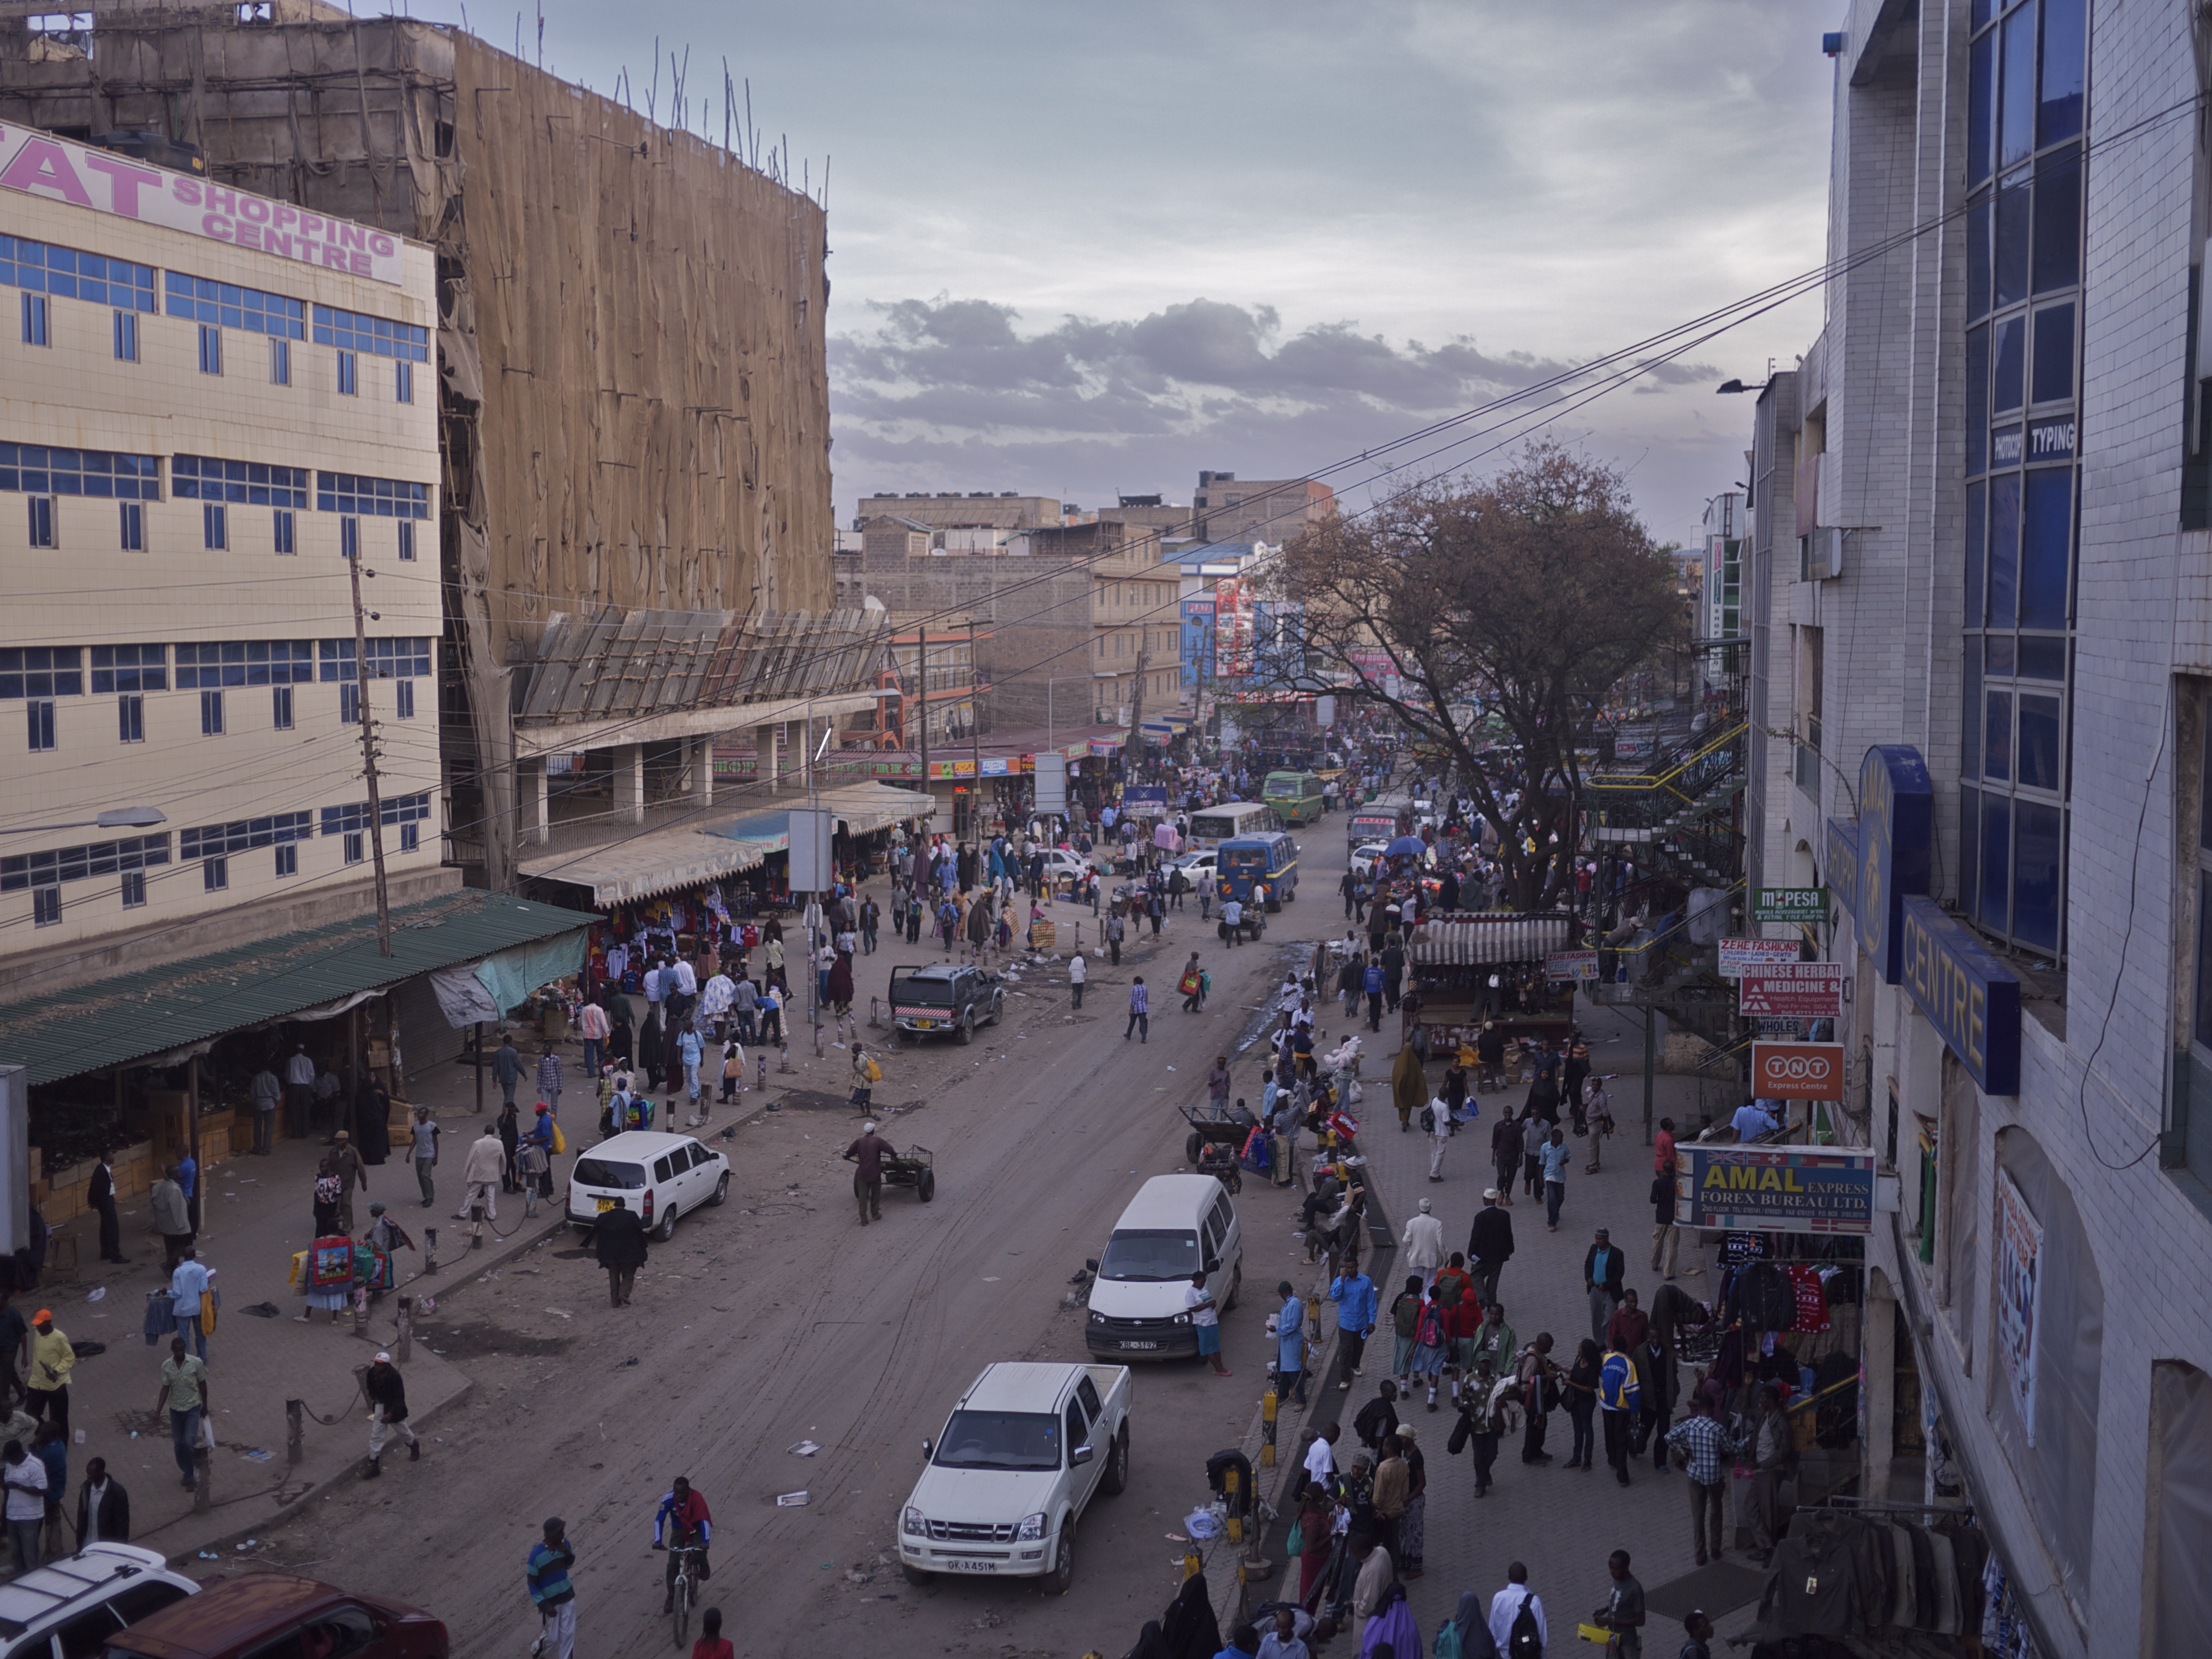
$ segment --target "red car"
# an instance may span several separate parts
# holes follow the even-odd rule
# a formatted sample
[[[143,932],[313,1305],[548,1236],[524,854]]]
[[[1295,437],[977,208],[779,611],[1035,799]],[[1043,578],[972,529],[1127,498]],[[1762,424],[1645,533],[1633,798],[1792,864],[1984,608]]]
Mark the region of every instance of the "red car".
[[[107,1659],[449,1659],[449,1636],[441,1620],[402,1603],[330,1586],[311,1579],[278,1573],[250,1573],[210,1582],[200,1594],[114,1632],[108,1639]]]

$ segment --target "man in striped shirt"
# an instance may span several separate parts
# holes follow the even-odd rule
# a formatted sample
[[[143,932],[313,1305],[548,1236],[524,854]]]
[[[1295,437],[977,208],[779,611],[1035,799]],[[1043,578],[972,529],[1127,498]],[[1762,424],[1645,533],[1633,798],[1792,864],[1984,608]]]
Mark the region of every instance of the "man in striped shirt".
[[[542,1541],[531,1549],[526,1565],[526,1583],[532,1601],[541,1617],[541,1633],[531,1647],[532,1659],[574,1659],[575,1632],[574,1591],[568,1575],[574,1560],[574,1552],[565,1538],[565,1522],[555,1516],[544,1522]]]
[[[1739,1448],[1725,1425],[1711,1414],[1709,1401],[1700,1393],[1691,1399],[1691,1415],[1665,1435],[1666,1443],[1686,1457],[1697,1565],[1702,1565],[1723,1555],[1723,1519],[1727,1499],[1725,1460]]]

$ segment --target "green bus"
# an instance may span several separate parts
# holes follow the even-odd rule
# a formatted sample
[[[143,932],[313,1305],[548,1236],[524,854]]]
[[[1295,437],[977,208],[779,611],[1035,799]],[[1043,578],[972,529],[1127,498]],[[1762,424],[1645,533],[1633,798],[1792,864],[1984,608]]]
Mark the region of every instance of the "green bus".
[[[1324,797],[1322,781],[1311,771],[1275,771],[1267,775],[1261,793],[1263,802],[1273,808],[1286,826],[1300,826],[1317,821],[1323,814]]]

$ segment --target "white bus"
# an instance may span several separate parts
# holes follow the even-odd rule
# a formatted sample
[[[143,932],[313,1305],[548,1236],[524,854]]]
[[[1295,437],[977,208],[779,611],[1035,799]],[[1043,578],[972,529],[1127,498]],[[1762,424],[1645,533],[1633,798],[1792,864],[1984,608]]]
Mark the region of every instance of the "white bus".
[[[1261,803],[1230,802],[1206,808],[1192,814],[1188,845],[1192,850],[1215,850],[1225,840],[1282,827],[1273,809]]]

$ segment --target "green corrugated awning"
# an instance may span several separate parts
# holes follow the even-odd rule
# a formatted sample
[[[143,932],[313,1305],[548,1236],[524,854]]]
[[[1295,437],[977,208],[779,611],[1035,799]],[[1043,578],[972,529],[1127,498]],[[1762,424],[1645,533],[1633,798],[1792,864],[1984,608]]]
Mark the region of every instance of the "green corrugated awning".
[[[465,890],[392,910],[392,955],[378,954],[373,915],[281,935],[231,950],[100,980],[58,993],[0,1006],[0,1061],[24,1065],[33,1085],[129,1062],[234,1030],[252,1028],[348,995],[391,987],[422,974],[589,927],[599,919],[587,914],[482,890]]]

